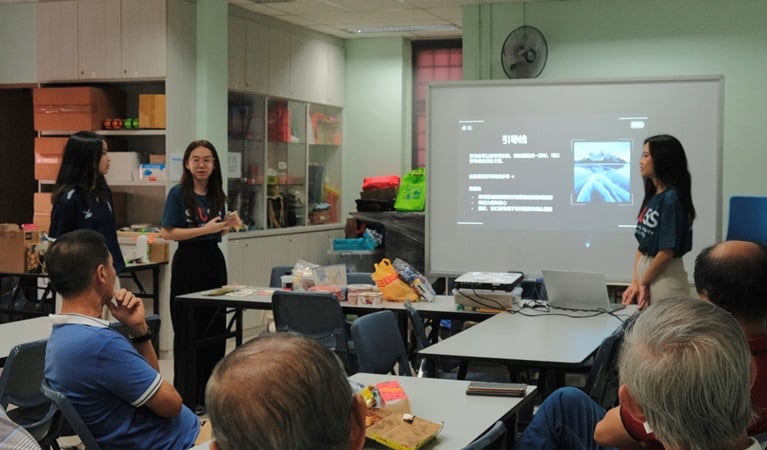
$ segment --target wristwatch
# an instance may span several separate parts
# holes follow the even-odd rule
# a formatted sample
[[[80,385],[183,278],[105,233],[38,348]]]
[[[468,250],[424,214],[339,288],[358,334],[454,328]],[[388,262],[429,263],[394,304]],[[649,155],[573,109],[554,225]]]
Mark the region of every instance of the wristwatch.
[[[131,342],[135,344],[142,343],[148,341],[152,338],[152,332],[148,330],[144,335],[133,337],[130,338]]]

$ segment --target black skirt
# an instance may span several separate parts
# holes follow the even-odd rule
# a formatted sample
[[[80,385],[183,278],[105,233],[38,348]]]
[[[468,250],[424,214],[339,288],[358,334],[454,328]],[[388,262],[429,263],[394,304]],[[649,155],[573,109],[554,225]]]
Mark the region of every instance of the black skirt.
[[[216,240],[180,241],[173,258],[171,284],[171,315],[174,333],[174,386],[182,397],[185,404],[191,408],[204,404],[204,388],[214,366],[225,354],[225,341],[212,343],[197,350],[197,368],[191,369],[185,357],[186,352],[193,344],[192,340],[224,334],[226,330],[225,308],[198,306],[193,308],[194,314],[195,330],[190,330],[187,323],[190,308],[187,303],[175,300],[177,296],[198,291],[218,288],[227,283],[226,262]],[[191,370],[195,369],[196,377],[190,377]]]

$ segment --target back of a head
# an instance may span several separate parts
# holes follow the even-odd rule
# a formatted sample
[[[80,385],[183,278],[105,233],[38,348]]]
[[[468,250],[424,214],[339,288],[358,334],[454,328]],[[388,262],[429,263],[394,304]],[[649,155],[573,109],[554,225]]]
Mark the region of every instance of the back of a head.
[[[743,436],[753,416],[750,399],[750,352],[741,328],[730,314],[713,304],[696,299],[674,298],[653,305],[641,314],[627,333],[620,358],[620,377],[631,395],[642,408],[648,423],[660,441],[668,448],[683,448],[693,450],[724,449]]]
[[[107,265],[109,261],[109,252],[102,234],[86,229],[80,229],[59,236],[47,251],[45,261],[47,273],[55,290],[65,298],[80,293],[90,284],[92,276],[96,268],[102,264]]]
[[[701,251],[696,258],[694,273],[695,286],[699,294],[705,294],[707,299],[744,321],[757,321],[767,319],[767,302],[764,301],[767,296],[767,248],[757,243],[742,241],[724,241]]]
[[[222,450],[249,449],[274,450],[308,450],[312,449],[345,450],[350,447],[350,425],[349,416],[352,404],[352,392],[343,368],[333,353],[315,341],[301,336],[285,333],[256,338],[241,346],[218,363],[206,387],[206,402],[217,446]]]

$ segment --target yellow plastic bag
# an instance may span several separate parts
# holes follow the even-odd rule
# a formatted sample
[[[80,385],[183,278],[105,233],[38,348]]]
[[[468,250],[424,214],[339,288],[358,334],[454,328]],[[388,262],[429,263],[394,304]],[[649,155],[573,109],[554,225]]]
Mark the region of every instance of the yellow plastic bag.
[[[372,276],[383,296],[384,300],[391,301],[404,301],[408,300],[412,302],[418,301],[419,297],[410,286],[401,280],[398,275],[396,270],[388,258],[384,258],[379,263],[374,264],[375,270]]]

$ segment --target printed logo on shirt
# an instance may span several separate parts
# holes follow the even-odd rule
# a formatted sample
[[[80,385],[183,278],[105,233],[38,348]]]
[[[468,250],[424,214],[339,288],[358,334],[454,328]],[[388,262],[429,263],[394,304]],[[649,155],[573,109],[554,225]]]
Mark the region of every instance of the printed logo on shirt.
[[[196,214],[198,221],[200,227],[205,225],[208,221],[210,212],[210,208],[204,208],[199,205],[196,209]],[[194,213],[188,208],[184,209],[185,216],[185,220],[187,224],[193,225],[195,222],[194,217],[193,219]]]
[[[639,217],[639,222],[636,230],[637,234],[643,238],[649,235],[654,234],[655,229],[658,225],[658,220],[660,213],[658,210],[650,208],[645,208],[642,212]]]
[[[93,215],[93,213],[91,209],[89,209],[82,212],[83,215],[85,220],[86,220],[90,219]]]

